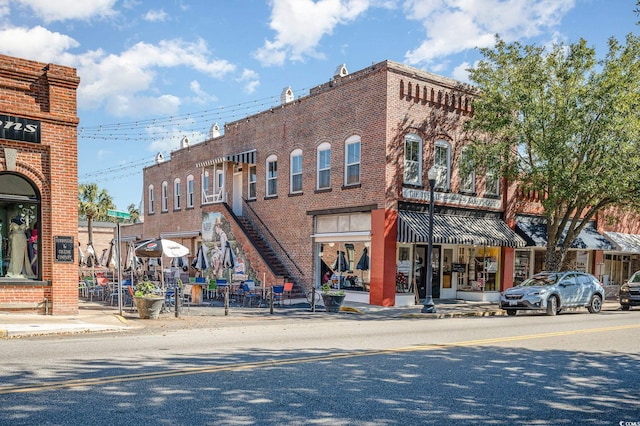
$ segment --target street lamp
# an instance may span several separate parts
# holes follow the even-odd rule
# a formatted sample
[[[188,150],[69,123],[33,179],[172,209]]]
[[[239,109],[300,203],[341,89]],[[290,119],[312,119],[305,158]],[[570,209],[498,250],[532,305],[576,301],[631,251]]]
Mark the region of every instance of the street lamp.
[[[430,187],[429,210],[429,228],[428,241],[427,264],[427,270],[426,295],[421,312],[424,313],[435,313],[436,311],[432,297],[432,283],[433,279],[432,274],[433,233],[434,203],[434,190],[437,174],[438,173],[433,165],[428,172],[428,179]]]

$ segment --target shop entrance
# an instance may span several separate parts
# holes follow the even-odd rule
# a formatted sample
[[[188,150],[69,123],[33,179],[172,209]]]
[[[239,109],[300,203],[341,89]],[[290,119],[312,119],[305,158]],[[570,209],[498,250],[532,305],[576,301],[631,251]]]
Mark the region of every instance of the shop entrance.
[[[426,296],[426,289],[427,281],[426,277],[427,271],[427,264],[425,260],[427,259],[428,246],[424,245],[416,245],[416,281],[419,298],[423,300]],[[432,298],[440,298],[440,290],[441,248],[442,247],[434,244],[432,254]]]

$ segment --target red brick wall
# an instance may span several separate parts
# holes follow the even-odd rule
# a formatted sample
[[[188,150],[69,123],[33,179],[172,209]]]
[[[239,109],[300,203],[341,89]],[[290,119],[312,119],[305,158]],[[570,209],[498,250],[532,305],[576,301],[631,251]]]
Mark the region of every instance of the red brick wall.
[[[77,147],[77,132],[76,91],[79,81],[75,69],[0,55],[0,113],[40,121],[41,125],[41,144],[4,140],[0,140],[0,148],[8,148],[17,150],[16,172],[33,181],[41,196],[39,234],[41,242],[42,281],[51,282],[51,286],[31,285],[28,281],[23,285],[5,285],[0,282],[0,304],[14,301],[29,302],[40,302],[47,298],[50,304],[50,313],[57,315],[73,314],[78,312],[78,264],[54,262],[54,236],[72,236],[76,242],[78,238]],[[4,155],[4,149],[0,149],[0,172],[8,170]]]

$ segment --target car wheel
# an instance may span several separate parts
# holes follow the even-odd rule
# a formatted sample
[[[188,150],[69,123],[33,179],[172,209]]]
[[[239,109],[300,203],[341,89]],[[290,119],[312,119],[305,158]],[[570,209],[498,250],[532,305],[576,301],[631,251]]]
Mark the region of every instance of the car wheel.
[[[546,311],[548,316],[555,316],[557,312],[557,299],[555,296],[551,296],[547,301],[547,307]]]
[[[624,311],[629,311],[630,309],[630,305],[621,305],[621,309]]]
[[[590,302],[587,308],[590,313],[598,313],[601,311],[602,307],[602,299],[599,295],[595,294],[592,297]]]
[[[508,316],[515,316],[516,314],[516,310],[512,309],[507,309],[506,311]]]

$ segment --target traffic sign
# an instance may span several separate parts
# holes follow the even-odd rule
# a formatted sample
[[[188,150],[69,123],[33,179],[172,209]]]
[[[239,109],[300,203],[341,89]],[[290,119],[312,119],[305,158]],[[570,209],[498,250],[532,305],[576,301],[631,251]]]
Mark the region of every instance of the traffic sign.
[[[130,219],[130,213],[123,211],[108,209],[107,212],[107,216],[122,219]]]

